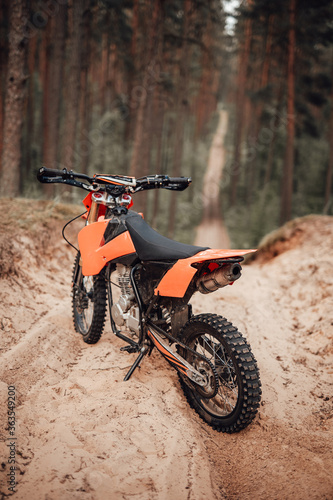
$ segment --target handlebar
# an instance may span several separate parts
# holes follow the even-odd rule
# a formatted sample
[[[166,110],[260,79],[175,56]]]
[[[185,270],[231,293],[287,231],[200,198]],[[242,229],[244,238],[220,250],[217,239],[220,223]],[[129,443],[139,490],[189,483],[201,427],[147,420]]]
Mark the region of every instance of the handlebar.
[[[77,178],[86,180],[90,183],[94,182],[92,178],[84,174],[76,173],[69,171],[65,168],[62,170],[54,169],[50,169],[43,166],[43,167],[38,170],[37,174],[37,178],[40,182],[44,183],[51,182],[57,182],[48,180],[52,178],[60,178],[63,180],[72,179]],[[57,181],[61,183],[61,180]]]
[[[93,178],[85,174],[77,173],[69,171],[65,168],[63,170],[51,169],[42,166],[37,173],[37,178],[40,183],[63,183],[68,184],[88,190],[98,190],[101,183],[106,191],[113,196],[118,196],[126,192],[134,193],[139,191],[152,189],[163,188],[173,190],[181,191],[187,188],[191,182],[191,178],[183,177],[171,177],[164,175],[150,175],[137,179],[125,176],[101,175],[95,175]],[[81,179],[87,183],[81,182],[76,179]]]
[[[170,184],[171,183],[183,183],[185,180],[186,184],[188,182],[187,186],[191,181],[191,179],[190,178],[180,177],[169,177]]]
[[[187,188],[192,181],[192,179],[191,178],[181,177],[170,177],[169,180],[170,184],[179,186],[179,189],[176,190],[183,190]]]
[[[65,170],[49,169],[45,167],[43,167],[37,171],[37,179],[41,182],[43,182],[44,178],[49,177],[60,177],[65,178],[65,175],[67,175],[67,171]]]
[[[135,181],[137,186],[136,191],[160,188],[165,188],[165,189],[181,191],[187,188],[191,182],[191,178],[181,177],[171,177],[164,175],[157,175],[153,176],[148,176],[140,178]]]

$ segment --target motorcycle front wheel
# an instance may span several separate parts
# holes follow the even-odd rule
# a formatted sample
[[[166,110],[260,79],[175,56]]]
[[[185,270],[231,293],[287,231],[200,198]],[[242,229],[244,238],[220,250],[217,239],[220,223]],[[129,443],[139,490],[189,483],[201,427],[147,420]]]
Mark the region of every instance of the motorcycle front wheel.
[[[74,326],[76,331],[82,335],[84,342],[91,344],[97,343],[103,332],[105,322],[106,308],[106,289],[105,272],[103,269],[97,276],[83,276],[82,269],[80,252],[78,252],[75,260],[73,274],[72,305]]]
[[[200,314],[191,318],[185,325],[182,331],[181,341],[194,351],[199,353],[209,360],[210,364],[203,362],[193,353],[182,348],[181,354],[204,376],[207,382],[205,388],[194,385],[185,375],[179,374],[182,387],[189,403],[203,419],[216,430],[229,433],[237,432],[249,425],[257,413],[261,397],[261,386],[257,364],[250,347],[240,332],[229,322],[224,318],[215,314]]]

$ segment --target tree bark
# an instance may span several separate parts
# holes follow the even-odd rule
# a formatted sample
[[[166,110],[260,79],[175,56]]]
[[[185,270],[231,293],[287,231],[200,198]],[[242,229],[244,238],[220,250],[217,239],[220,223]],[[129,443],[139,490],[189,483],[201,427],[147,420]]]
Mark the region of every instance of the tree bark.
[[[81,171],[86,174],[88,174],[88,169],[91,150],[91,145],[86,134],[89,134],[92,109],[91,104],[91,89],[89,89],[88,77],[89,73],[89,68],[91,64],[91,37],[91,13],[87,10],[84,15],[84,39],[82,51],[81,85],[80,94],[80,143],[81,165]]]
[[[290,0],[289,9],[289,19],[288,48],[288,57],[287,80],[288,93],[287,100],[287,140],[284,164],[283,170],[281,204],[280,219],[280,223],[283,224],[291,218],[292,204],[293,179],[294,161],[295,118],[295,47],[295,18],[296,0]]]
[[[63,76],[64,60],[65,35],[66,23],[66,7],[60,4],[58,14],[51,19],[49,48],[50,56],[47,71],[47,88],[44,89],[45,93],[45,104],[43,121],[45,131],[43,149],[43,162],[49,168],[58,168],[59,161],[60,111],[61,96]],[[50,185],[45,184],[46,193],[50,194],[52,190],[48,189]]]
[[[2,164],[1,157],[2,159],[3,140],[3,124],[4,120],[3,111],[3,99],[2,86],[1,84],[0,99],[0,177],[1,179]]]
[[[332,188],[333,166],[333,83],[332,87],[330,102],[331,109],[330,110],[329,133],[328,141],[329,143],[329,153],[328,166],[326,174],[325,195],[324,214],[328,214],[330,208],[332,193]],[[333,77],[332,81],[333,82]]]
[[[61,166],[71,170],[74,166],[75,162],[80,156],[79,152],[75,151],[76,143],[76,139],[77,125],[79,113],[80,89],[81,59],[83,24],[83,16],[86,6],[87,0],[73,1],[72,7],[73,27],[70,37],[70,56],[68,68],[68,74],[66,80],[66,99],[64,123],[63,138],[62,155]]]
[[[52,19],[51,24],[51,31],[47,29],[42,32],[42,55],[41,71],[42,69],[41,77],[43,93],[42,110],[42,123],[43,145],[42,155],[43,161],[47,167],[52,168],[45,153],[49,148],[49,141],[52,141],[52,137],[50,137],[49,129],[50,123],[50,115],[49,111],[50,101],[52,99],[52,95],[50,91],[51,71],[52,67],[51,62],[51,52],[53,52],[51,45]],[[43,192],[49,197],[53,195],[54,189],[54,185],[50,184],[45,184],[43,187]]]
[[[251,42],[252,30],[252,20],[246,18],[244,30],[244,43],[239,62],[238,79],[237,88],[238,88],[236,100],[236,120],[235,137],[234,156],[231,174],[230,199],[230,205],[232,206],[236,203],[237,193],[237,188],[240,175],[241,161],[241,146],[243,137],[244,125],[244,118],[246,78],[247,73]],[[253,2],[249,0],[249,5]]]
[[[24,179],[28,178],[31,168],[33,156],[34,130],[35,126],[34,113],[35,106],[34,85],[34,74],[36,67],[36,57],[38,37],[35,35],[29,39],[28,48],[28,57],[27,66],[29,78],[27,89],[27,93],[28,95],[26,105],[26,118],[23,132],[25,139],[25,143],[22,152],[25,158],[25,162],[22,166],[21,172]]]
[[[164,105],[155,95],[155,107],[156,125],[155,132],[156,154],[156,158],[154,170],[155,174],[163,174],[162,160],[163,162],[163,147],[164,125],[165,124],[164,117]],[[153,227],[156,227],[157,218],[159,209],[159,196],[160,190],[156,189],[154,192],[153,207],[151,221]]]
[[[179,177],[181,173],[181,169],[183,148],[184,129],[186,121],[188,108],[187,94],[188,92],[188,70],[189,48],[189,44],[187,40],[189,33],[191,0],[184,0],[184,19],[183,34],[184,40],[179,65],[179,79],[176,110],[177,114],[175,129],[175,140],[173,160],[172,176]],[[173,190],[171,193],[168,230],[168,237],[172,238],[174,234],[176,222],[177,204],[177,193]]]
[[[149,66],[151,55],[152,55],[154,31],[156,27],[154,22],[150,22],[150,29],[147,42],[148,49],[144,58],[143,71],[142,84],[138,90],[141,94],[139,98],[135,127],[133,149],[129,172],[129,175],[134,177],[141,173],[141,156],[143,140],[145,111],[147,105],[148,91],[147,93],[149,74]],[[155,7],[152,12],[146,12],[150,19],[153,14],[156,21],[156,10],[160,3],[160,0],[155,1]],[[132,38],[132,51],[135,43]],[[147,10],[148,6],[146,6]]]
[[[152,139],[153,125],[154,97],[159,78],[159,73],[158,62],[162,40],[162,4],[161,0],[157,0],[154,5],[151,15],[150,31],[148,37],[148,48],[143,71],[143,80],[141,89],[142,93],[137,112],[135,128],[133,152],[131,162],[129,175],[133,176],[144,175],[148,174],[150,159],[150,154]],[[147,192],[143,192],[138,200],[141,210],[145,211],[147,207]]]
[[[2,163],[0,190],[0,195],[13,196],[18,196],[20,189],[21,136],[22,132],[24,101],[26,93],[26,83],[27,79],[26,68],[26,55],[27,39],[24,34],[24,28],[26,20],[28,16],[28,10],[26,0],[12,0],[9,4],[9,47],[7,81],[7,90],[5,100]]]
[[[275,147],[277,136],[277,131],[280,119],[279,114],[279,110],[281,109],[282,105],[284,90],[284,83],[281,81],[279,85],[278,95],[276,105],[275,112],[275,116],[272,125],[272,137],[269,145],[265,170],[264,178],[262,188],[265,189],[271,181],[273,170],[273,161],[274,157]]]
[[[257,90],[262,90],[267,87],[269,78],[269,71],[271,59],[272,45],[272,40],[274,20],[274,15],[270,14],[268,21],[268,25],[266,41],[264,49],[264,58],[260,80],[260,82]],[[254,190],[256,174],[257,152],[248,163],[247,169],[248,173],[247,200],[249,206],[251,203],[252,194]],[[263,102],[261,99],[260,103],[254,106],[253,114],[254,120],[254,128],[255,132],[253,138],[254,147],[260,145],[258,144],[263,108]]]
[[[136,83],[135,81],[135,77],[137,74],[137,61],[139,60],[138,47],[139,21],[139,0],[133,0],[132,28],[132,34],[129,54],[131,59],[131,65],[127,72],[127,96],[131,97],[133,88]],[[127,114],[128,114],[125,126],[124,138],[126,142],[131,140],[133,136],[135,118],[135,113],[131,106],[130,106],[128,102],[127,110]]]
[[[2,160],[3,137],[4,115],[4,100],[6,83],[7,63],[8,46],[7,43],[7,31],[4,26],[4,19],[8,19],[8,6],[6,2],[0,11],[0,179],[1,177],[1,169],[2,165],[1,158]]]

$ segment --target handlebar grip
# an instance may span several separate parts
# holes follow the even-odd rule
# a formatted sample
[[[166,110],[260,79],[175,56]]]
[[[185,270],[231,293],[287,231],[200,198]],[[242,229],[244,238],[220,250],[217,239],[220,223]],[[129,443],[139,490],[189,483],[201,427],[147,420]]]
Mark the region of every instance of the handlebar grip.
[[[191,182],[192,180],[191,178],[183,177],[169,177],[169,182],[171,183],[180,184],[188,186]]]
[[[191,182],[191,178],[183,177],[167,177],[164,184],[164,188],[169,190],[182,191],[186,189],[189,185]]]
[[[37,179],[42,183],[45,178],[56,177],[60,177],[64,179],[68,177],[68,173],[66,169],[61,170],[55,169],[50,169],[43,166],[38,170],[37,175]]]

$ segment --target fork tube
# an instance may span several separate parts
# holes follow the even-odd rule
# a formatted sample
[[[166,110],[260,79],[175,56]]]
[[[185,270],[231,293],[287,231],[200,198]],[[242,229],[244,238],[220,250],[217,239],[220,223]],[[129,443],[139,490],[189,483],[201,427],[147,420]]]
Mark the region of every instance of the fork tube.
[[[98,218],[99,206],[96,202],[92,200],[92,202],[90,210],[88,216],[87,223],[90,224],[96,222]]]

